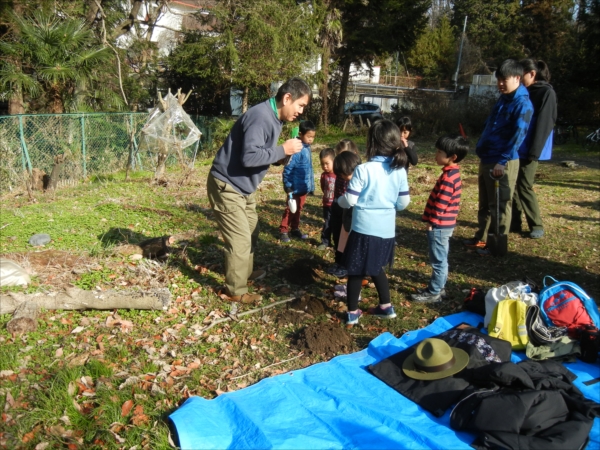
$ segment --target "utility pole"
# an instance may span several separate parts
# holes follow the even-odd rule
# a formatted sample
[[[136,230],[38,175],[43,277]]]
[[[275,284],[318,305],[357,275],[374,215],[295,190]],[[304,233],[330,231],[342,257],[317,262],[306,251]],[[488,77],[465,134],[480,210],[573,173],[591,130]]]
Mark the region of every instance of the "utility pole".
[[[464,23],[459,52],[456,71],[453,77],[455,92],[457,91],[457,86],[460,67],[462,53],[465,35],[466,33],[467,20],[468,16],[465,16]]]

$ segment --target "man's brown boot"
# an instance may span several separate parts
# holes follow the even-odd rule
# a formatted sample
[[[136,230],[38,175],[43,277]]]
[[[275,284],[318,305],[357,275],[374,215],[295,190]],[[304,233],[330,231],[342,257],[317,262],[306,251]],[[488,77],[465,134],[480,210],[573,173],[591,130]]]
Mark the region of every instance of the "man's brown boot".
[[[256,303],[262,301],[262,296],[258,294],[254,294],[246,293],[247,294],[240,295],[230,296],[230,301],[235,302],[240,302],[246,304]]]

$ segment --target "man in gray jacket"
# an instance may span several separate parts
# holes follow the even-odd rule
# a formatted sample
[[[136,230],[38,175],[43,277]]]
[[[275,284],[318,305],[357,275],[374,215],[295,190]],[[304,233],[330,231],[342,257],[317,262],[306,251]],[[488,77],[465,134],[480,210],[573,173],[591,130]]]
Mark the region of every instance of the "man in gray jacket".
[[[255,191],[265,175],[270,165],[301,151],[303,143],[297,139],[289,139],[281,145],[277,145],[284,120],[292,123],[303,111],[311,98],[311,90],[307,83],[299,78],[292,78],[280,87],[275,97],[252,107],[237,120],[224,143],[215,156],[207,181],[208,197],[225,244],[225,276],[226,294],[234,301],[253,303],[262,299],[260,295],[248,293],[247,280],[264,277],[265,271],[253,271],[253,257],[259,231],[256,207]]]

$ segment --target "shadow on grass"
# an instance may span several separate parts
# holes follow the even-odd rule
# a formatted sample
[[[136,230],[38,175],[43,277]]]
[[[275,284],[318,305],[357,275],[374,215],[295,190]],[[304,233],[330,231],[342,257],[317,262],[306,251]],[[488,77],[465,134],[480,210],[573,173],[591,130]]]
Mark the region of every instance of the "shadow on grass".
[[[558,261],[547,258],[546,247],[554,238],[549,235],[540,241],[533,241],[514,234],[509,235],[509,253],[504,257],[479,256],[475,251],[465,248],[462,244],[463,238],[470,238],[476,227],[476,222],[460,219],[450,244],[448,292],[454,300],[462,301],[465,295],[463,291],[475,287],[486,288],[529,277],[540,284],[545,275],[551,275],[558,279],[571,280],[579,284],[593,296],[598,295],[597,275],[576,265],[569,265],[567,256]],[[255,255],[255,268],[268,270],[266,278],[257,283],[255,287],[270,290],[286,284],[291,289],[313,291],[329,289],[335,281],[330,276],[316,277],[311,283],[301,282],[295,284],[282,275],[284,269],[293,268],[296,261],[300,261],[318,272],[323,271],[331,262],[332,252],[325,253],[316,249],[320,242],[320,231],[323,223],[320,197],[309,197],[301,214],[300,229],[311,236],[306,242],[295,239],[286,244],[279,242],[279,227],[286,200],[269,198],[262,200],[257,207],[259,218],[260,236]],[[392,289],[399,295],[407,298],[419,288],[426,287],[431,273],[426,235],[421,217],[421,208],[413,205],[411,210],[401,212],[398,216],[396,231],[396,260],[394,268],[389,271]],[[202,285],[222,286],[224,276],[222,241],[218,238],[217,227],[210,208],[191,208],[187,208],[196,211],[211,222],[212,231],[199,236],[186,247],[186,258],[180,258],[183,273]],[[593,181],[565,180],[570,187],[599,189],[600,183]],[[599,210],[598,202],[578,202],[579,206]],[[451,313],[453,307],[445,304],[435,308],[441,312]],[[125,229],[126,234],[139,240],[147,237]],[[596,217],[563,217],[568,219],[598,221]],[[193,268],[196,264],[208,269],[204,274]],[[401,282],[394,282],[393,277],[399,278]]]
[[[600,211],[600,201],[593,201],[595,202],[587,201],[583,201],[581,202],[573,202],[573,204],[583,208],[589,208],[598,211]]]
[[[534,246],[543,252],[544,242],[534,241],[515,234],[509,234],[509,252],[505,257],[482,256],[462,245],[462,238],[455,232],[450,242],[449,263],[449,277],[447,290],[456,296],[464,290],[473,287],[489,287],[482,284],[498,286],[514,280],[521,280],[528,277],[541,285],[544,275],[551,275],[560,280],[569,280],[581,285],[593,298],[598,292],[597,275],[580,267],[563,262],[550,260],[527,251],[527,249]],[[410,290],[410,284],[420,287],[428,283],[431,272],[428,256],[428,250],[425,232],[406,226],[399,226],[400,232],[397,238],[397,256],[403,260],[394,271],[402,278],[413,280],[403,291],[408,294]],[[476,281],[481,282],[481,286],[471,285]],[[417,267],[425,267],[426,270],[418,270]],[[549,235],[543,239],[552,239]]]
[[[567,179],[560,181],[549,181],[543,179],[539,180],[536,180],[536,184],[550,186],[554,186],[575,189],[580,189],[592,191],[600,191],[600,183],[598,182],[587,180],[581,180]]]
[[[314,238],[304,242],[294,239],[289,244],[284,244],[279,241],[279,223],[285,207],[285,200],[269,200],[258,205],[260,235],[254,258],[254,268],[267,270],[266,277],[251,284],[262,292],[267,292],[276,287],[285,292],[292,293],[299,290],[315,291],[328,288],[330,283],[318,275],[330,264],[310,246],[320,244],[320,232],[318,243]],[[181,273],[201,285],[213,287],[214,291],[224,284],[224,265],[223,244],[218,231],[211,231],[199,235],[187,244],[184,250],[185,256],[177,259]],[[303,211],[302,222],[313,228],[322,224],[320,208],[307,204]],[[212,230],[219,230],[211,209],[186,205],[186,209],[197,212],[210,221]],[[146,238],[137,233],[125,233],[132,243]],[[108,235],[107,239],[123,238],[123,231],[119,229]],[[306,274],[311,269],[315,275],[308,284]],[[321,223],[316,220],[317,213]]]
[[[569,215],[559,214],[550,214],[550,216],[559,218],[571,221],[592,222],[600,222],[600,217],[585,217]],[[597,205],[595,209],[598,209]]]

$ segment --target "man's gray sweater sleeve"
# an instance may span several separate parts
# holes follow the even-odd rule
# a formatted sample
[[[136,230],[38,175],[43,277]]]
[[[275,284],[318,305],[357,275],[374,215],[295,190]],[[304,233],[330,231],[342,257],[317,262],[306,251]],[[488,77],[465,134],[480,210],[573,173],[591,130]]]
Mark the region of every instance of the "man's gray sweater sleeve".
[[[230,184],[239,192],[245,195],[253,193],[262,180],[270,165],[286,157],[282,145],[276,145],[281,132],[282,124],[275,115],[268,100],[251,108],[237,120],[224,143],[215,156],[211,172],[216,178]]]
[[[279,133],[273,142],[273,127],[267,125],[271,121],[276,120],[272,111],[265,111],[261,107],[260,114],[255,110],[256,114],[249,114],[244,117],[243,122],[244,141],[242,151],[241,160],[243,167],[259,167],[272,164],[284,158],[285,153],[282,145],[276,145]],[[270,113],[273,117],[264,117]]]

